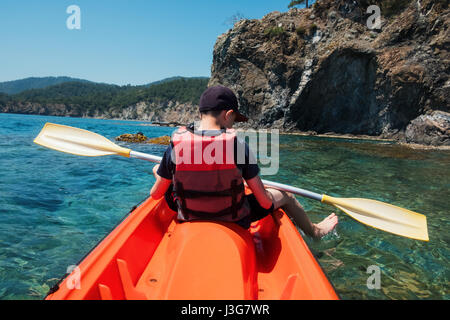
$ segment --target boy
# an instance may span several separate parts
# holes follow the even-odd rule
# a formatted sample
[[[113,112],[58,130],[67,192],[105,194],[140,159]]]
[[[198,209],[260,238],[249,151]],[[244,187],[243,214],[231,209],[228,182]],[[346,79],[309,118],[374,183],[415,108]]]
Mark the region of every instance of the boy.
[[[261,219],[281,207],[291,219],[308,235],[314,238],[320,238],[333,230],[339,221],[334,212],[318,224],[312,224],[301,205],[292,194],[270,188],[265,189],[259,175],[259,166],[252,160],[252,155],[246,143],[236,139],[234,131],[230,130],[235,122],[244,122],[249,120],[239,112],[237,98],[231,90],[222,86],[215,86],[207,89],[201,96],[199,106],[201,117],[199,128],[188,127],[179,129],[173,136],[171,144],[164,154],[161,164],[154,167],[153,171],[156,181],[151,190],[151,196],[155,199],[159,199],[164,196],[168,204],[173,210],[178,212],[178,219],[182,221],[189,221],[199,219],[207,219],[234,222],[246,228],[253,222]],[[216,162],[205,159],[199,161],[189,161],[190,156],[195,159],[195,151],[202,156],[209,152]],[[211,150],[211,144],[225,148],[224,155],[214,154]],[[245,150],[245,163],[237,163],[237,150]],[[244,179],[251,190],[253,194],[245,196],[243,181]],[[225,161],[231,153],[235,161]]]

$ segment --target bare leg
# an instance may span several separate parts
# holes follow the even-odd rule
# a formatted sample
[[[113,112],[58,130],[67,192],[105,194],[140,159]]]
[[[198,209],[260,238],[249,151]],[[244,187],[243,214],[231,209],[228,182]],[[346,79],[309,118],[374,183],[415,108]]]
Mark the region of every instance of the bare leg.
[[[338,222],[337,216],[333,213],[326,218],[321,222],[317,224],[313,224],[309,218],[301,205],[293,195],[289,193],[282,191],[274,189],[269,188],[265,189],[272,195],[275,209],[282,208],[291,219],[308,235],[314,238],[320,238],[332,231],[336,226]]]

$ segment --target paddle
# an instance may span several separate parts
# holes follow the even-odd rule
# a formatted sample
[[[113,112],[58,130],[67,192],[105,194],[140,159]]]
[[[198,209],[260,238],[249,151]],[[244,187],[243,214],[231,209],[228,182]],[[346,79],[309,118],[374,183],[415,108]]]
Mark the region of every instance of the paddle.
[[[419,240],[428,241],[428,235],[426,217],[421,214],[405,209],[378,201],[359,198],[336,198],[319,194],[302,189],[270,181],[263,180],[265,186],[289,192],[323,202],[324,203],[335,206],[356,220],[369,226],[401,236]],[[106,138],[98,134],[85,130],[57,124],[47,123],[34,141],[35,143],[55,150],[77,155],[94,157],[98,156],[113,155],[136,158],[153,162],[160,162],[162,158],[157,156],[142,153],[118,146]]]

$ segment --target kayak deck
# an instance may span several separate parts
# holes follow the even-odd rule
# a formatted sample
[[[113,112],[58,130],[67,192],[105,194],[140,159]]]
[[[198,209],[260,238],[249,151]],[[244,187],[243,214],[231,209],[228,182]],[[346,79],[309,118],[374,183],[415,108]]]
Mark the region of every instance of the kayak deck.
[[[178,223],[174,212],[168,208],[166,202],[149,198],[137,208],[96,247],[79,265],[79,272],[74,272],[63,280],[56,291],[48,295],[46,299],[66,300],[155,299],[229,300],[284,299],[338,299],[336,293],[304,241],[288,217],[280,210],[269,216],[252,224],[248,231],[233,223],[227,223],[202,221]],[[77,279],[79,273],[79,286],[75,286]]]

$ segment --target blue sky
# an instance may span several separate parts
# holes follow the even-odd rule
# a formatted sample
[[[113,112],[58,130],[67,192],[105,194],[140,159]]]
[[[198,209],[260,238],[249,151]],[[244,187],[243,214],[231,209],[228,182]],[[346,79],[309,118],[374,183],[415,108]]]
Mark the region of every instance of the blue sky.
[[[42,0],[38,1],[10,0],[0,0],[0,81],[8,81],[33,76],[68,76],[86,79],[93,81],[120,84],[143,84],[173,76],[210,76],[213,47],[217,37],[231,28],[224,23],[233,15],[239,13],[249,19],[260,18],[272,11],[287,11],[288,0],[200,0],[182,1],[178,0],[166,1],[144,0]],[[69,16],[65,11],[69,5],[78,5],[81,10],[81,30],[69,30],[66,26],[66,21]]]

